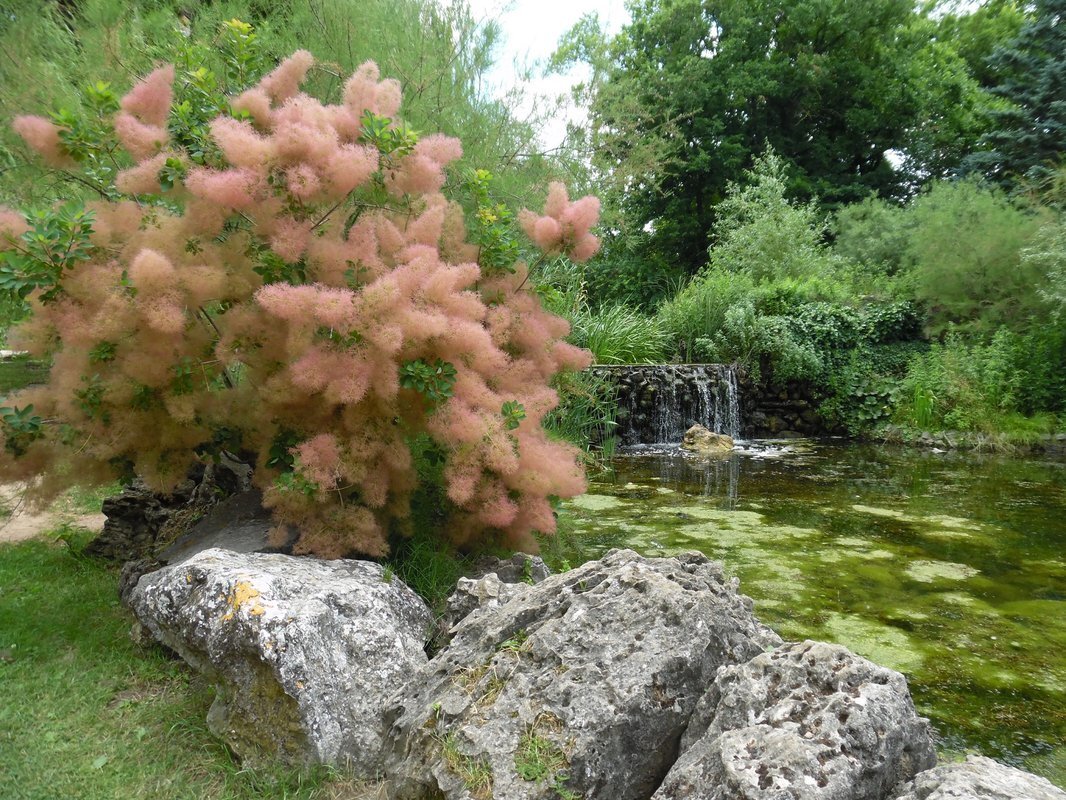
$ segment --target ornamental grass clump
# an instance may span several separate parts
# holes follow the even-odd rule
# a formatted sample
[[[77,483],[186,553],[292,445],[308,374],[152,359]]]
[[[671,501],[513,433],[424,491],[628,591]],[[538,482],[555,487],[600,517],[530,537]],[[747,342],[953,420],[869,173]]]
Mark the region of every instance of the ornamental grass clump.
[[[95,190],[97,199],[28,215],[0,209],[0,288],[26,298],[33,312],[13,335],[19,346],[53,362],[49,383],[7,398],[2,416],[6,450],[0,480],[28,480],[34,498],[45,501],[73,482],[100,482],[133,472],[164,493],[184,478],[193,462],[224,451],[254,453],[255,479],[278,523],[298,526],[297,551],[331,557],[354,553],[383,556],[396,522],[407,518],[419,478],[416,462],[433,462],[448,514],[441,535],[462,546],[496,535],[513,547],[534,547],[533,533],[556,529],[550,500],[583,492],[585,480],[574,448],[549,439],[540,423],[559,401],[548,382],[558,371],[586,367],[590,355],[564,342],[569,324],[544,310],[527,282],[528,268],[506,232],[507,211],[476,199],[468,224],[460,204],[444,196],[445,168],[462,155],[460,141],[444,135],[420,136],[399,121],[400,87],[367,62],[347,80],[339,103],[327,105],[299,90],[314,59],[301,50],[217,109],[188,100],[210,95],[210,74],[177,75],[170,65],[155,70],[118,101],[101,83],[92,90],[100,118],[84,122],[65,116],[17,118],[14,127],[43,160]],[[587,259],[599,244],[590,233],[599,205],[592,197],[571,202],[561,185],[554,185],[543,217],[523,212],[520,220],[543,249]],[[488,175],[478,171],[473,198],[484,198]]]

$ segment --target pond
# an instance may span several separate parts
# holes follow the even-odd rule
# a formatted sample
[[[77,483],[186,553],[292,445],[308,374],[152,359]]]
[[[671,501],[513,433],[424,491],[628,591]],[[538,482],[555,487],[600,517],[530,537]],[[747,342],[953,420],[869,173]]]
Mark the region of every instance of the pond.
[[[610,472],[592,478],[589,493],[570,502],[564,512],[592,558],[613,547],[629,547],[651,557],[693,548],[721,560],[755,602],[756,614],[787,639],[814,638],[836,642],[907,675],[918,711],[932,720],[945,755],[973,750],[1066,784],[1066,463],[804,440],[744,443],[730,457],[715,461],[684,455],[675,448],[640,448],[615,457]]]

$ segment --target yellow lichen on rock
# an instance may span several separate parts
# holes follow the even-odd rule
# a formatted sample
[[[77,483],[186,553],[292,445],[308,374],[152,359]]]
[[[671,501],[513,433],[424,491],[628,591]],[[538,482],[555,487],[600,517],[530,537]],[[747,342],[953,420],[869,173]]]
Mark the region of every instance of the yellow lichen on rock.
[[[257,616],[265,613],[265,608],[260,599],[260,592],[250,583],[246,581],[237,581],[229,594],[227,600],[230,610],[223,616],[222,620],[227,621],[233,618],[234,614],[246,608],[250,615]]]

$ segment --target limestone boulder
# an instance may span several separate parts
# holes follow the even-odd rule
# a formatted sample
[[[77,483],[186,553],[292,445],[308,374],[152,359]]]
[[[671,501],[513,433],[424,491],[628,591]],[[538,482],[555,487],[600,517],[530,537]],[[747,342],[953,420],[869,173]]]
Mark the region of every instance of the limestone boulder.
[[[1066,793],[1045,779],[980,756],[969,756],[965,762],[942,765],[919,774],[914,779],[898,789],[892,796],[892,800],[1066,800]]]
[[[209,727],[247,762],[273,756],[291,764],[323,763],[349,766],[365,775],[379,773],[386,745],[383,713],[388,695],[401,691],[427,661],[423,645],[432,625],[432,614],[420,598],[376,563],[350,560],[323,561],[280,554],[242,554],[216,548],[197,553],[183,562],[141,576],[128,601],[142,626],[216,684],[217,695],[208,715]]]
[[[262,493],[256,488],[248,488],[217,503],[205,511],[203,517],[158,553],[158,559],[164,563],[175,564],[205,550],[219,548],[239,553],[278,552],[291,553],[299,532],[292,526],[279,527],[272,517],[271,512],[262,505]]]
[[[468,577],[475,579],[493,573],[504,583],[518,583],[533,584],[541,582],[552,574],[551,570],[540,556],[517,552],[507,559],[491,556],[483,556],[476,561]]]
[[[703,426],[696,424],[687,430],[680,445],[682,449],[700,455],[723,455],[733,451],[734,441],[730,436],[715,433]]]
[[[897,783],[935,765],[935,752],[929,723],[916,713],[903,675],[874,664],[837,645],[808,641],[782,646],[740,665],[723,667],[700,702],[681,741],[681,754],[652,800],[856,800],[882,800]]]
[[[492,556],[484,556],[474,563],[471,575],[459,578],[456,588],[446,601],[446,609],[438,623],[439,634],[435,643],[439,647],[450,641],[452,628],[469,614],[480,608],[495,608],[522,591],[527,586],[541,582],[552,574],[550,569],[540,557],[516,552],[512,557],[505,559]]]
[[[441,647],[450,640],[456,625],[472,613],[480,609],[495,609],[527,589],[529,584],[518,582],[503,582],[496,573],[489,573],[479,578],[459,577],[456,588],[446,601],[446,609],[439,623],[440,630],[437,642]]]
[[[625,549],[533,585],[525,585],[494,608],[473,611],[455,626],[451,642],[414,676],[406,695],[397,695],[389,712],[394,749],[386,764],[395,797],[410,800],[430,797],[523,800],[580,796],[616,800],[646,800],[670,768],[689,717],[720,666],[741,663],[780,643],[780,639],[754,619],[751,601],[737,592],[737,581],[725,578],[720,565],[695,552],[673,558],[647,559]]]

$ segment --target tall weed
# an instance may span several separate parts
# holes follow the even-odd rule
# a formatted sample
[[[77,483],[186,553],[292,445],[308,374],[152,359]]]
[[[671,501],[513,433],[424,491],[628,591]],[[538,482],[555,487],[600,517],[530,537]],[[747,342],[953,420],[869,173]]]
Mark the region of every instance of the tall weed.
[[[646,316],[625,305],[613,305],[593,311],[585,304],[572,318],[571,342],[591,351],[596,364],[643,364],[662,363],[668,351],[668,336],[665,328],[658,318]]]

